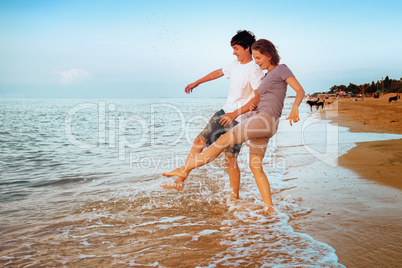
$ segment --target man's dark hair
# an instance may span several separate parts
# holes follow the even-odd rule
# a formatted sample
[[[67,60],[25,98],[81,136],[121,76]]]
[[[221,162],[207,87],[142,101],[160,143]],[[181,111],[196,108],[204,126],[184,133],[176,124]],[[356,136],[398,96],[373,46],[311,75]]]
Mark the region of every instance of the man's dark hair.
[[[232,47],[235,45],[239,45],[245,49],[249,48],[249,52],[251,53],[252,52],[251,49],[252,44],[256,41],[255,36],[251,31],[242,30],[238,30],[236,35],[232,37],[231,41],[231,45]]]

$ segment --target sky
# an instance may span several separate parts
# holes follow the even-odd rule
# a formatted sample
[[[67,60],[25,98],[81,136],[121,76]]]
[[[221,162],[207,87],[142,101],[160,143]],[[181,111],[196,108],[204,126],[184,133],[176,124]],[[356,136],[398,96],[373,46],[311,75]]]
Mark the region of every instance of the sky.
[[[238,30],[250,30],[259,38],[268,39],[276,45],[283,63],[291,69],[307,93],[328,91],[334,85],[361,84],[386,78],[401,79],[402,73],[402,2],[398,0],[392,1],[352,1],[299,1],[276,0],[230,1],[205,0],[199,1],[146,1],[60,0],[56,1],[38,0],[0,0],[0,97],[79,98],[227,97],[229,80],[222,78],[200,85],[190,96],[184,93],[185,86],[211,72],[225,66],[235,59],[229,42]],[[288,95],[294,95],[293,89],[288,89]]]

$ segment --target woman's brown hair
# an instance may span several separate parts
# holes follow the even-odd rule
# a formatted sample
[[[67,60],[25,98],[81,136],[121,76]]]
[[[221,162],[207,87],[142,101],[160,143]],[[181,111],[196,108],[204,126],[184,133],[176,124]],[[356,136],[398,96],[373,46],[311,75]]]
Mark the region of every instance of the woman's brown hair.
[[[259,51],[260,53],[271,57],[271,64],[276,65],[278,65],[280,61],[280,57],[276,48],[274,44],[268,40],[264,39],[260,39],[253,43],[253,44],[251,48],[254,50]]]

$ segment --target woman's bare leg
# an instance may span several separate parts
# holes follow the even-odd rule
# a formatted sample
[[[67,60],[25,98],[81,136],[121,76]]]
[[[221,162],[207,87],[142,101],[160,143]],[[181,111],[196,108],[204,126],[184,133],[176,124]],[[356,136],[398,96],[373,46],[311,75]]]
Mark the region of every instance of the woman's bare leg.
[[[199,154],[190,161],[187,166],[183,166],[172,171],[167,173],[162,173],[162,175],[168,177],[177,176],[179,181],[183,184],[189,174],[193,169],[204,165],[210,162],[216,158],[225,148],[231,145],[236,144],[233,134],[229,131],[221,136],[218,140],[201,153]],[[162,187],[167,188],[172,188],[176,189],[176,187],[165,187],[161,185]]]
[[[250,168],[255,178],[256,182],[264,203],[267,207],[267,212],[270,213],[274,213],[276,212],[273,206],[273,202],[272,201],[270,185],[267,177],[263,169],[262,162],[263,164],[263,156],[257,155],[250,155]]]
[[[201,139],[198,137],[196,137],[194,141],[191,149],[186,159],[184,166],[187,166],[188,164],[191,160],[192,159],[200,153],[201,153],[206,146],[206,142]]]

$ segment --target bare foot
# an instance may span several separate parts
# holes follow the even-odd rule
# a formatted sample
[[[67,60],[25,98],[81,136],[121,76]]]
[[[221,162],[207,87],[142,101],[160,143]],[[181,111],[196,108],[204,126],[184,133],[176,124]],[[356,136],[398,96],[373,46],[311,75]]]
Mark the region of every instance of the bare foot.
[[[227,200],[226,200],[228,204],[236,204],[239,200],[239,198],[233,195],[233,193],[229,195],[228,194]]]
[[[173,182],[169,182],[161,184],[160,186],[166,189],[175,189],[179,191],[183,190],[184,186],[184,183],[188,175],[188,172],[185,171],[184,167],[181,167],[167,173],[162,173],[162,175],[168,177],[177,176],[178,178]]]
[[[166,189],[174,189],[178,191],[179,191],[183,190],[184,186],[184,180],[183,182],[180,178],[175,181],[173,182],[166,182],[160,185],[162,187]]]
[[[170,172],[166,173],[162,173],[162,175],[167,177],[178,176],[182,181],[186,180],[187,176],[188,176],[188,172],[186,171],[184,167],[179,167],[181,168],[176,168],[176,169]]]
[[[265,213],[269,215],[277,215],[278,213],[276,209],[271,205],[265,205],[263,211]]]
[[[232,191],[230,195],[231,198],[234,199],[239,199],[239,194]]]

